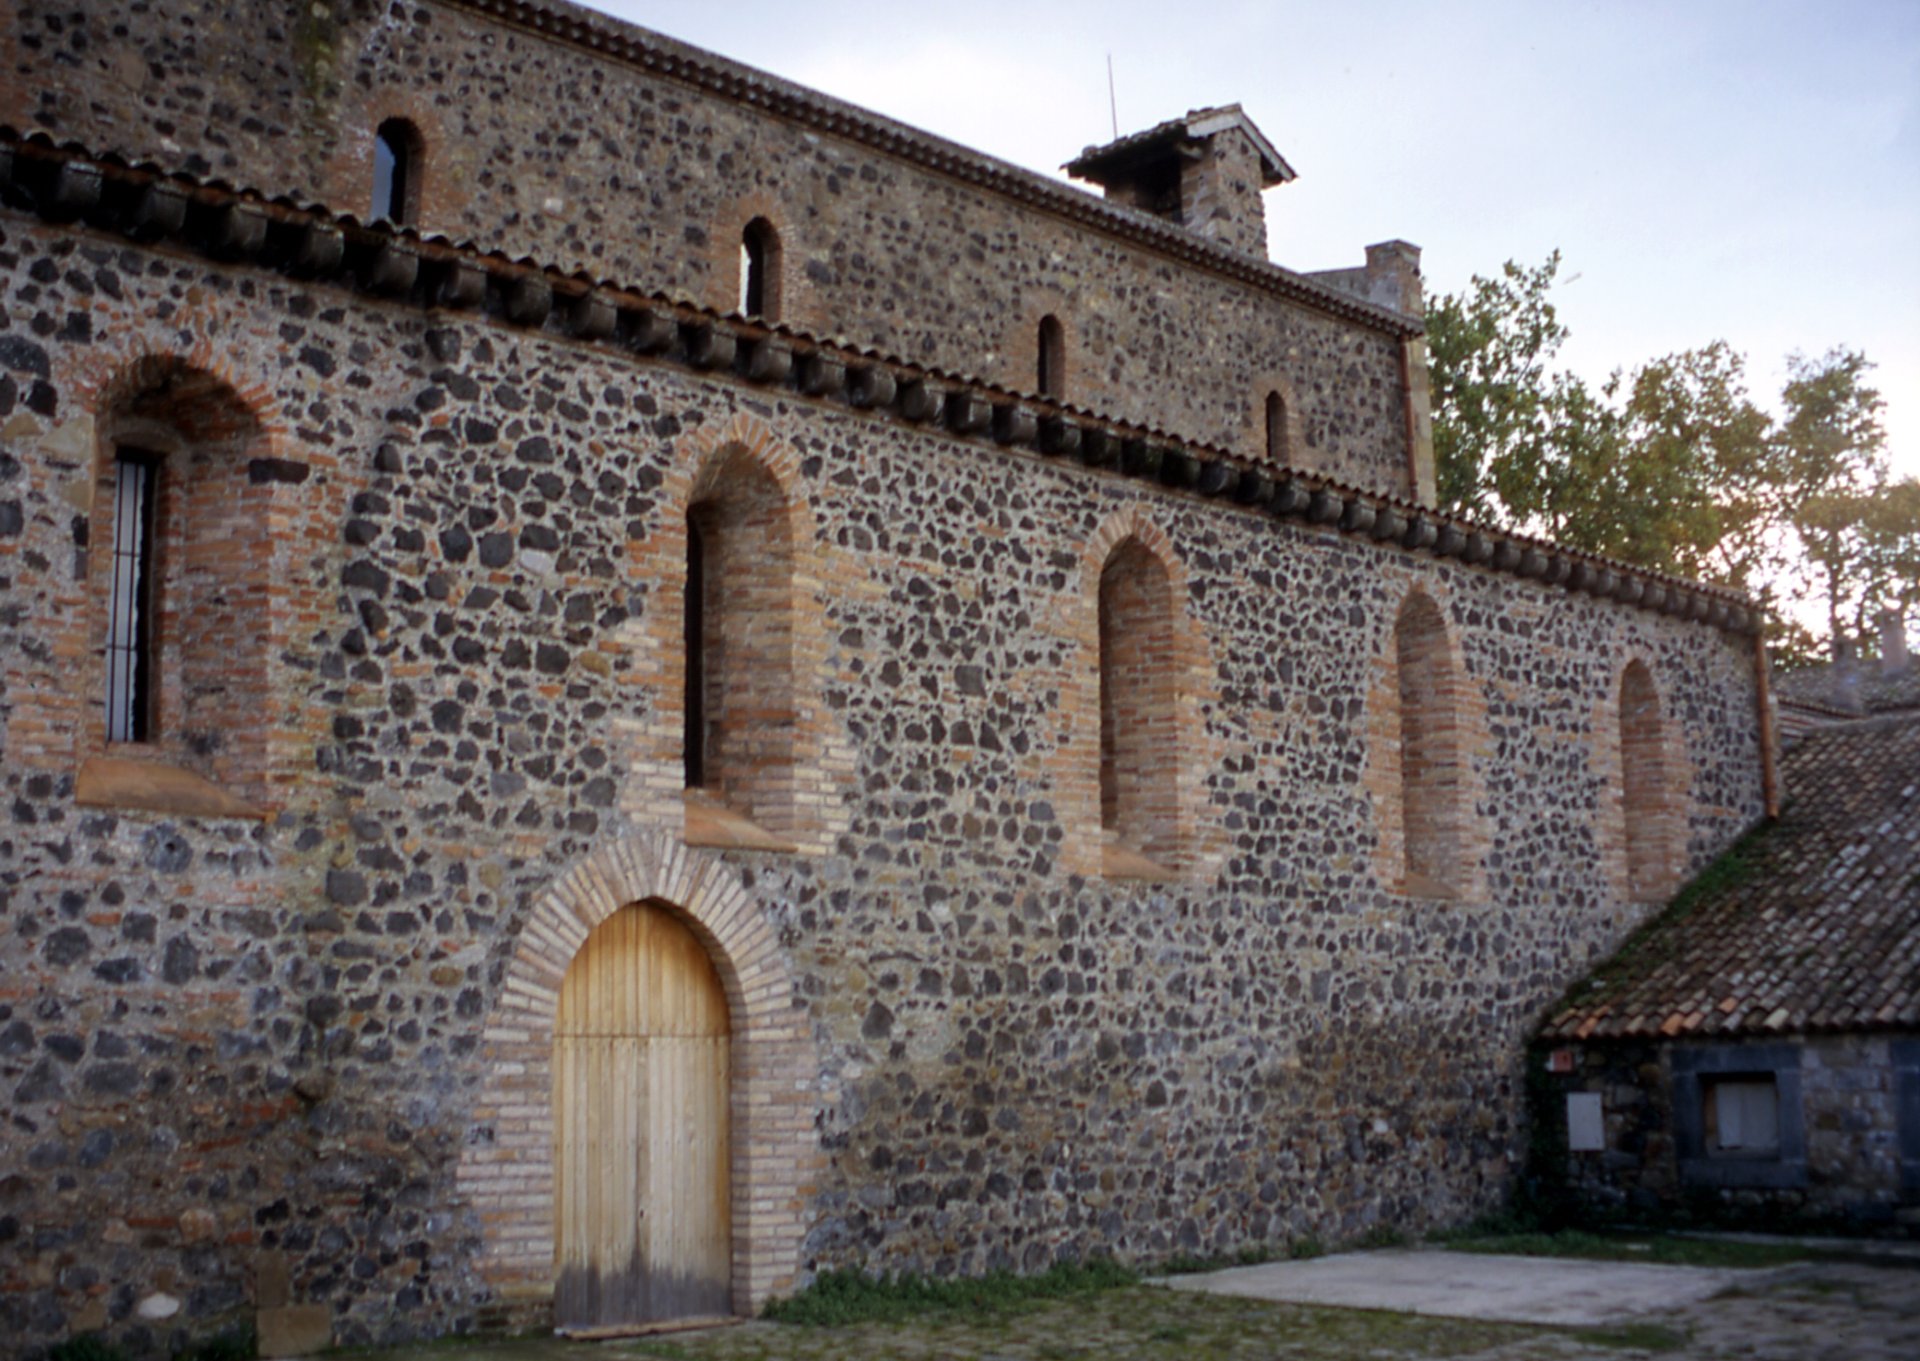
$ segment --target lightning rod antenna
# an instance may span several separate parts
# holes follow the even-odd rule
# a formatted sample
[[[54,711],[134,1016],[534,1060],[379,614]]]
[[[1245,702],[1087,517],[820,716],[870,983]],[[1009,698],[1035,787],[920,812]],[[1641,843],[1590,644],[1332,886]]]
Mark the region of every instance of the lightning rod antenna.
[[[1109,80],[1110,112],[1113,139],[1118,140],[1117,103],[1115,92],[1113,65],[1111,52],[1107,56],[1107,64]]]

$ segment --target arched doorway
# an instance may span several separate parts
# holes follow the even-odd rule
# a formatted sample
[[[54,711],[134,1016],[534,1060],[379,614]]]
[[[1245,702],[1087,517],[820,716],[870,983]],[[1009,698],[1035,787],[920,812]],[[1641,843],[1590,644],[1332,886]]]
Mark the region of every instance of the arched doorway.
[[[572,1331],[731,1314],[730,1023],[726,992],[704,947],[674,910],[648,901],[618,909],[590,932],[565,973],[555,1019],[553,1046],[555,1325]]]

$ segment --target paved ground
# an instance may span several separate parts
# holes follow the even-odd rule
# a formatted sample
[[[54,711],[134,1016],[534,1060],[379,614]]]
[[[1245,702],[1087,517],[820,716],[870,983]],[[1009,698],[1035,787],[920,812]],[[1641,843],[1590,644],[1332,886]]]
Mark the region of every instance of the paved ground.
[[[1597,1328],[1693,1305],[1734,1288],[1750,1293],[1763,1289],[1769,1271],[1466,1253],[1431,1249],[1398,1249],[1334,1255],[1310,1260],[1279,1262],[1172,1278],[1162,1283],[1172,1288],[1279,1302],[1393,1310],[1433,1316]]]
[[[1320,1260],[1347,1264],[1376,1288],[1357,1297],[1371,1307],[1339,1307],[1144,1285],[983,1318],[931,1317],[910,1323],[821,1330],[756,1322],[696,1333],[594,1344],[542,1340],[381,1353],[378,1361],[907,1361],[1425,1361],[1431,1358],[1472,1358],[1476,1361],[1625,1361],[1653,1355],[1677,1361],[1911,1361],[1920,1355],[1920,1271],[1911,1266],[1821,1263],[1730,1274],[1731,1283],[1704,1298],[1689,1284],[1687,1297],[1650,1303],[1639,1273],[1681,1273],[1691,1280],[1696,1269],[1630,1265],[1635,1276],[1613,1276],[1607,1263],[1518,1258],[1567,1273],[1553,1293],[1565,1300],[1592,1293],[1602,1325],[1558,1326],[1393,1311],[1413,1295],[1392,1287],[1391,1259],[1433,1256],[1459,1300],[1525,1297],[1519,1278],[1470,1254],[1390,1252]],[[1601,1294],[1608,1279],[1627,1293]]]

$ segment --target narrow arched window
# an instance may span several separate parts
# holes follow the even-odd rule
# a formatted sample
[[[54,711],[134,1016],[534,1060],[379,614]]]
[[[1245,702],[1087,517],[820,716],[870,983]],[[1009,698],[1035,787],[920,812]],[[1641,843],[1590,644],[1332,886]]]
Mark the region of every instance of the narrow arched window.
[[[684,632],[685,728],[683,739],[686,786],[767,831],[786,831],[792,826],[793,744],[797,719],[793,659],[793,547],[784,492],[766,467],[737,447],[707,469],[696,484],[704,489],[689,508]]]
[[[1460,891],[1463,865],[1463,760],[1460,737],[1460,710],[1463,688],[1441,613],[1431,597],[1416,591],[1404,603],[1395,627],[1395,661],[1398,708],[1398,749],[1404,892],[1412,896],[1447,897]]]
[[[145,742],[150,736],[154,703],[153,683],[157,670],[153,661],[155,507],[159,458],[146,450],[119,447],[114,460],[112,569],[108,592],[106,734],[108,742]]]
[[[1623,813],[1629,896],[1638,902],[1662,898],[1671,889],[1675,823],[1660,702],[1649,668],[1636,659],[1623,671],[1619,696],[1619,709]]]
[[[760,317],[770,321],[778,319],[780,286],[780,246],[777,232],[765,217],[755,217],[743,230],[740,251],[740,286],[739,309],[743,315]]]
[[[1057,399],[1063,397],[1065,392],[1065,340],[1063,326],[1056,316],[1049,314],[1041,319],[1038,326],[1037,345],[1037,390],[1040,395]]]
[[[1284,464],[1288,462],[1287,413],[1285,400],[1278,390],[1268,391],[1264,405],[1265,435],[1265,449],[1267,458],[1275,463]]]
[[[1173,604],[1170,578],[1164,563],[1136,539],[1128,539],[1115,548],[1100,574],[1098,608],[1101,821],[1103,831],[1117,844],[1158,864],[1170,864],[1178,849],[1176,689],[1173,672]]]
[[[386,219],[400,225],[412,223],[417,215],[421,172],[422,142],[417,129],[405,119],[394,118],[383,121],[375,132],[374,169],[370,214],[373,220]]]

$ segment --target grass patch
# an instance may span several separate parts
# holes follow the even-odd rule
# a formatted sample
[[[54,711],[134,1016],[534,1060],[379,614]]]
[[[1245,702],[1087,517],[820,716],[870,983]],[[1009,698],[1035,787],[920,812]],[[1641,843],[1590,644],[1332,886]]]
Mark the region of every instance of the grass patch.
[[[175,1361],[253,1361],[257,1356],[257,1339],[254,1325],[250,1322],[241,1322],[230,1326],[192,1344],[177,1357]]]
[[[1809,1260],[1817,1254],[1795,1244],[1760,1243],[1659,1235],[1601,1234],[1565,1229],[1556,1233],[1536,1232],[1496,1234],[1447,1234],[1435,1236],[1451,1250],[1496,1254],[1626,1261],[1732,1268],[1762,1268]]]
[[[1571,1334],[1576,1340],[1590,1345],[1655,1353],[1676,1351],[1688,1345],[1690,1338],[1686,1332],[1663,1324],[1641,1322],[1596,1329],[1577,1329]]]
[[[90,1333],[68,1339],[54,1346],[48,1353],[49,1361],[126,1361],[125,1354],[119,1347],[108,1341],[99,1333]]]
[[[1038,1275],[1022,1276],[1003,1270],[978,1277],[939,1280],[914,1273],[871,1275],[857,1271],[823,1272],[805,1291],[767,1305],[762,1316],[778,1322],[819,1327],[838,1327],[868,1322],[924,1319],[931,1315],[962,1314],[971,1318],[1024,1311],[1047,1301],[1095,1293],[1137,1283],[1137,1274],[1104,1258],[1082,1265],[1061,1263]]]

